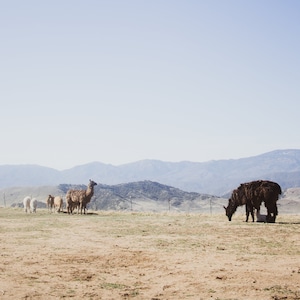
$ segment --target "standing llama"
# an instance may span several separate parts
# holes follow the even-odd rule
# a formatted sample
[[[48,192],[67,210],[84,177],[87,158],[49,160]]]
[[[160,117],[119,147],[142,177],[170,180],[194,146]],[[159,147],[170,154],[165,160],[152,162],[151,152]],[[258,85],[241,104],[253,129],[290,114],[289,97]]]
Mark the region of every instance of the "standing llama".
[[[28,196],[23,199],[24,211],[25,213],[30,212],[30,205],[31,197]]]
[[[48,212],[52,212],[52,211],[54,204],[54,197],[50,195],[49,195],[46,201],[47,209],[48,207]]]
[[[94,186],[98,184],[97,183],[91,180],[90,181],[86,190],[69,190],[66,195],[66,202],[67,210],[68,214],[72,213],[75,207],[77,206],[77,214],[79,214],[79,209],[81,214],[83,209],[85,215],[86,211],[86,207],[87,205],[90,201],[94,193]]]
[[[248,222],[249,214],[251,213],[253,223],[254,221],[254,209],[256,209],[259,213],[260,209],[261,203],[264,202],[267,209],[267,214],[266,221],[270,223],[274,223],[278,214],[277,203],[278,197],[281,193],[281,187],[276,183],[271,181],[263,180],[259,180],[246,183],[242,184],[236,189],[232,193],[231,197],[228,202],[228,206],[224,207],[229,221],[231,221],[232,216],[236,210],[238,206],[246,205],[246,222]]]
[[[54,199],[54,208],[55,212],[63,212],[63,198],[60,196],[55,196]]]
[[[53,207],[55,212],[63,212],[63,200],[61,196],[55,196],[49,195],[47,201],[48,210],[49,210],[49,206],[51,207],[50,211],[52,212],[52,207]]]
[[[37,200],[36,198],[32,198],[30,201],[30,212],[32,213],[36,213],[37,205]]]

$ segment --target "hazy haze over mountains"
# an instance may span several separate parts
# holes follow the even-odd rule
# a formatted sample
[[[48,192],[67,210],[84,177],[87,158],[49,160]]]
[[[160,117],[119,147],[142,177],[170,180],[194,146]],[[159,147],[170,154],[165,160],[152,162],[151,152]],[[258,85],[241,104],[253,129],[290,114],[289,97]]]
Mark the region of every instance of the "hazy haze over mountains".
[[[14,187],[19,186],[34,186],[68,184],[87,184],[90,178],[99,183],[112,185],[137,181],[150,180],[178,188],[184,191],[203,193],[220,196],[228,193],[242,182],[259,179],[267,179],[277,181],[283,188],[300,187],[300,150],[278,150],[252,157],[237,159],[202,162],[166,162],[155,160],[144,160],[118,166],[109,165],[98,162],[94,162],[61,171],[36,165],[4,165],[0,166],[0,188]]]

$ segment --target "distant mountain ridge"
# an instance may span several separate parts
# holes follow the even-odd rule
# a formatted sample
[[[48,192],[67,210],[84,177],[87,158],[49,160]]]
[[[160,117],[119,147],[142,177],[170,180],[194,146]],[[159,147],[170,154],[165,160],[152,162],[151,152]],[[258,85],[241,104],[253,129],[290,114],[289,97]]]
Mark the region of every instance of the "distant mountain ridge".
[[[76,166],[70,169],[61,171],[36,165],[4,165],[0,166],[0,188],[4,188],[16,186],[32,186],[68,184],[87,184],[90,178],[97,182],[102,184],[113,185],[131,182],[148,180],[175,187],[185,191],[202,193],[221,196],[226,194],[243,182],[259,179],[264,179],[273,180],[279,183],[283,189],[294,187],[300,187],[300,149],[287,149],[285,150],[277,150],[256,156],[246,158],[203,162],[166,162],[155,160],[144,160],[118,166],[96,162],[89,163],[84,165]]]

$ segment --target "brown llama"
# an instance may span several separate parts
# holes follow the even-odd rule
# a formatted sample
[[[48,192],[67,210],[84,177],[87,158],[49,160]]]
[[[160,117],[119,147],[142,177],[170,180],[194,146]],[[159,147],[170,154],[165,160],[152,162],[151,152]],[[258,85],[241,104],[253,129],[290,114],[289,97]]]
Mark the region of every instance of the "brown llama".
[[[49,212],[53,212],[52,211],[54,204],[54,197],[50,195],[49,195],[46,201],[46,204]]]
[[[256,209],[259,213],[261,204],[263,201],[267,210],[267,214],[266,221],[270,223],[274,223],[278,214],[277,203],[278,197],[281,193],[281,187],[276,183],[271,181],[263,180],[259,180],[242,184],[236,189],[232,193],[231,197],[228,202],[228,206],[224,207],[229,221],[231,221],[232,216],[236,210],[238,206],[246,205],[246,222],[248,222],[249,214],[251,214],[253,223],[254,221],[254,209]]]
[[[49,195],[47,201],[46,201],[48,209],[48,211],[52,212],[52,208],[53,208],[55,212],[63,212],[63,200],[61,196],[55,196]]]
[[[90,181],[86,190],[69,190],[66,195],[66,202],[67,210],[68,214],[72,214],[73,210],[77,207],[77,214],[81,213],[82,215],[82,211],[83,209],[85,215],[86,211],[86,207],[87,205],[90,201],[94,193],[94,186],[98,184],[91,180]]]

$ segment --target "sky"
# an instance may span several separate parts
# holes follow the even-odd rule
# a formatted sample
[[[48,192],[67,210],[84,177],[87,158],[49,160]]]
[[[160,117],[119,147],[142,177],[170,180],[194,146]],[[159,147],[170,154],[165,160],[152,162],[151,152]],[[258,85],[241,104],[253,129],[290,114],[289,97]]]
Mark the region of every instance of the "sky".
[[[253,0],[249,1],[233,0],[125,0],[66,0],[36,1],[11,0],[0,2],[0,128],[1,132],[0,165],[35,164],[61,170],[96,161],[108,164],[119,165],[146,159],[153,159],[174,162],[184,161],[201,162],[212,160],[231,159],[253,156],[279,149],[300,149],[299,127],[300,121],[300,0]]]

